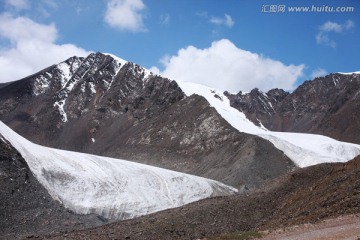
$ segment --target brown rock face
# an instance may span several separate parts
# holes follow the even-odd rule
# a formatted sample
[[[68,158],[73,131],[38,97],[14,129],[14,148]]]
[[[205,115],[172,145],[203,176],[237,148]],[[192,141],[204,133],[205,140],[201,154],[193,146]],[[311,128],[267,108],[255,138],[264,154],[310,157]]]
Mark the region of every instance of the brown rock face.
[[[254,123],[259,124],[259,122],[269,129],[275,131],[301,132],[321,134],[329,136],[339,140],[356,143],[360,143],[360,108],[360,74],[347,75],[341,74],[331,74],[325,77],[317,78],[311,81],[306,81],[293,92],[290,94],[278,89],[273,89],[266,93],[262,93],[256,89],[247,94],[239,93],[235,95],[227,94],[231,102],[232,106],[244,112]]]

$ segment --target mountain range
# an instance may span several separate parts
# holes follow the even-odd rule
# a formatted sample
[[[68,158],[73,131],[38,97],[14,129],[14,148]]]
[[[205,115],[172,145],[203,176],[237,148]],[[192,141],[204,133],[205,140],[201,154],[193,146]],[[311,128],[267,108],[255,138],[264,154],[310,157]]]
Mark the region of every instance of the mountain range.
[[[215,179],[238,188],[254,188],[270,178],[274,178],[296,167],[291,160],[267,141],[255,136],[237,132],[203,97],[198,95],[187,96],[176,82],[159,76],[154,76],[144,68],[109,55],[94,53],[85,58],[71,58],[62,63],[55,65],[29,77],[0,88],[0,119],[6,124],[26,138],[41,145],[69,150],[125,159]]]
[[[360,113],[360,74],[333,73],[326,76],[317,78],[311,81],[306,81],[291,93],[285,91],[281,89],[272,89],[265,93],[256,88],[248,93],[244,93],[240,92],[236,94],[226,93],[230,100],[231,106],[245,113],[248,119],[258,125],[262,125],[268,129],[274,131],[313,133],[325,135],[343,141],[360,144],[359,130],[360,122],[358,117]]]
[[[129,203],[137,199],[140,205],[151,202],[147,196],[141,200],[137,187],[147,185],[162,189],[173,185],[174,179],[183,179],[173,187],[179,190],[170,202],[179,203],[167,205],[159,199],[152,201],[160,204],[163,208],[154,207],[155,211],[171,207],[177,207],[190,202],[185,199],[197,200],[215,195],[209,190],[197,190],[196,186],[204,186],[210,182],[211,189],[221,195],[254,192],[282,176],[290,174],[296,169],[323,163],[348,161],[360,154],[358,131],[360,122],[357,117],[359,109],[359,74],[343,74],[337,73],[305,82],[291,93],[277,88],[264,93],[257,89],[247,93],[232,94],[196,84],[173,80],[157,75],[138,65],[109,54],[93,53],[85,58],[73,57],[20,80],[0,85],[0,120],[17,132],[19,136],[1,123],[2,149],[4,159],[1,171],[6,172],[6,176],[35,177],[30,188],[38,189],[52,207],[64,212],[64,217],[53,221],[64,222],[64,218],[77,219],[67,224],[68,229],[80,229],[86,226],[97,226],[109,221],[130,218],[152,212],[147,210],[139,214],[127,214],[122,206],[104,200],[102,207],[88,205],[113,191],[106,187],[102,190],[91,192],[79,188],[80,185],[111,186],[117,188],[125,182],[134,182],[134,186],[125,188],[124,193],[135,192]],[[127,180],[119,181],[116,176],[124,169],[134,169],[141,165],[137,171],[138,177],[127,170]],[[222,182],[218,184],[207,179],[199,185],[194,175]],[[14,216],[23,217],[18,210],[25,203],[21,203],[12,209]],[[191,192],[206,191],[200,198],[192,198]],[[155,184],[154,175],[159,175],[163,184]],[[181,172],[171,176],[165,169]],[[114,158],[132,161],[120,164]],[[12,164],[13,155],[19,156],[16,164]],[[90,197],[71,197],[80,193]],[[15,173],[22,169],[28,169],[20,175]],[[14,234],[14,229],[6,228],[8,233]],[[21,228],[23,233],[29,233],[28,228]],[[130,208],[136,212],[146,208]],[[11,177],[4,179],[5,186]],[[192,174],[188,179],[183,173]],[[9,197],[3,194],[0,200]],[[73,163],[73,159],[83,163]],[[62,206],[71,211],[67,213]],[[12,191],[20,188],[15,186]]]

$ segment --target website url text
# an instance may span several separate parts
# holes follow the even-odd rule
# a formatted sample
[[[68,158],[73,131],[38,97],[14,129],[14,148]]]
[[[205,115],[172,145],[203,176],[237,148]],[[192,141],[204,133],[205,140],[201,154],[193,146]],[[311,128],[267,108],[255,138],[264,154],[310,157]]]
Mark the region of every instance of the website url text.
[[[308,6],[298,6],[274,5],[262,5],[262,7],[261,12],[266,13],[283,13],[287,12],[300,13],[348,13],[353,12],[355,11],[355,7],[349,6],[338,7],[322,5],[323,6],[314,6],[316,5]]]

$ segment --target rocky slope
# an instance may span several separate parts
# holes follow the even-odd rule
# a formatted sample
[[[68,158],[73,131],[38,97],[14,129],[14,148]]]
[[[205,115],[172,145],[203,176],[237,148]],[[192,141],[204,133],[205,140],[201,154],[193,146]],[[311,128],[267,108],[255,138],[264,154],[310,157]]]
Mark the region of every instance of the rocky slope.
[[[194,203],[175,209],[165,211],[132,220],[107,225],[89,230],[78,231],[66,234],[59,234],[43,237],[47,239],[63,239],[66,235],[66,239],[201,239],[206,237],[217,236],[235,232],[275,229],[286,226],[317,221],[346,214],[356,214],[360,213],[359,191],[360,187],[360,157],[345,164],[322,164],[298,170],[278,179],[261,189],[248,194],[208,199]]]
[[[47,146],[90,153],[131,160],[211,178],[242,189],[253,188],[292,169],[294,165],[284,154],[267,141],[257,137],[239,132],[228,124],[209,104],[203,97],[194,95],[187,97],[175,82],[152,74],[138,65],[101,53],[94,53],[85,58],[74,57],[44,70],[27,78],[13,82],[0,88],[0,119],[23,136],[37,143]]]
[[[315,167],[299,173],[290,174],[284,181],[294,181],[288,178],[303,179],[304,183],[297,187],[296,191],[285,199],[281,204],[272,217],[262,228],[273,228],[318,221],[324,219],[349,214],[355,214],[360,213],[360,155],[353,160],[347,163],[330,165],[326,167],[322,166]],[[304,179],[313,179],[310,181]],[[316,177],[321,175],[323,177]],[[313,173],[315,176],[315,181],[314,178]]]
[[[26,162],[18,152],[0,134],[0,228],[0,239],[17,239],[27,236],[43,234],[59,231],[65,231],[90,227],[101,225],[108,221],[95,215],[77,215],[66,209],[58,202],[52,199],[47,191],[37,180],[31,172]]]
[[[339,140],[356,143],[360,143],[359,131],[360,121],[358,117],[360,113],[360,93],[360,74],[342,74],[336,73],[305,82],[290,94],[279,89],[270,90],[266,93],[262,92],[257,89],[252,90],[250,93],[226,94],[229,98],[232,106],[244,112],[248,118],[258,125],[261,124],[270,130],[276,131],[299,132],[323,134]]]

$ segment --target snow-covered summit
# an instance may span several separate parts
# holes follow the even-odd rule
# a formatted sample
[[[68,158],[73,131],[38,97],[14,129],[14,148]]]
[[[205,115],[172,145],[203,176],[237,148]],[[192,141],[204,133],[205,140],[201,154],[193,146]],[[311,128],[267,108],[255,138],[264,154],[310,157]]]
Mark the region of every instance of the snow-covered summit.
[[[111,56],[113,59],[122,65],[125,65],[128,61],[125,60],[113,54],[109,53],[102,53],[105,55]]]
[[[346,75],[360,74],[360,71],[357,71],[353,72],[338,72],[339,74]]]
[[[220,195],[229,195],[234,193],[238,190],[212,180],[172,171],[122,160],[74,152],[54,149],[40,146],[29,141],[17,134],[0,121],[0,135],[7,140],[21,153],[35,176],[39,181],[49,192],[53,198],[59,200],[64,206],[77,213],[82,214],[94,213],[110,219],[127,219],[179,206],[208,197]]]

